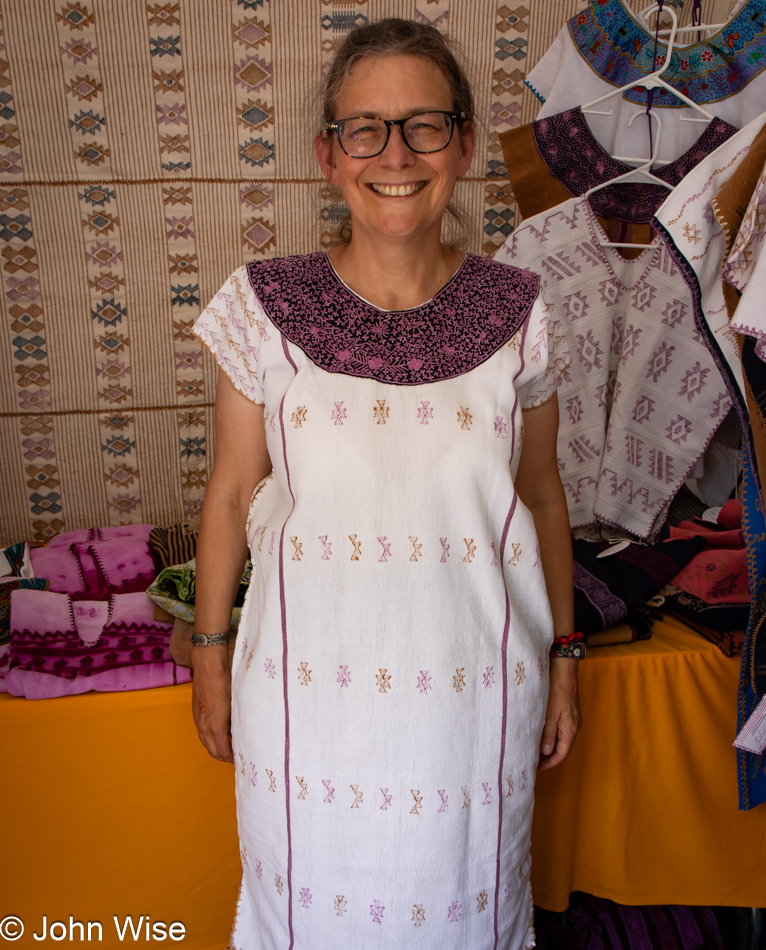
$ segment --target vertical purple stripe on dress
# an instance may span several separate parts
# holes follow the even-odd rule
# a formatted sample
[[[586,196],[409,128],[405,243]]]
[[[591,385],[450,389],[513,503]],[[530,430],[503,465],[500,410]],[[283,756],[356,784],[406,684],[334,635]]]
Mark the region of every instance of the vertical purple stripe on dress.
[[[514,514],[518,497],[514,487],[511,504],[504,524],[500,546],[500,564],[505,592],[505,617],[501,648],[503,681],[501,739],[498,774],[498,825],[496,867],[496,878],[494,900],[494,937],[493,950],[497,950],[499,939],[499,906],[501,847],[503,816],[503,805],[502,786],[507,725],[508,680],[507,661],[507,650],[510,619],[510,603],[504,577],[504,556],[509,528]],[[528,324],[526,320],[521,329],[521,339],[519,348],[520,358],[520,366],[514,377],[514,382],[524,370],[524,345]],[[515,436],[516,432],[515,419],[518,403],[518,396],[514,402],[510,418],[511,426],[511,449],[510,458],[513,459],[515,448]]]
[[[288,950],[294,948],[294,937],[292,917],[292,856],[289,765],[290,759],[290,730],[288,688],[288,649],[285,586],[284,579],[284,538],[288,516],[284,523],[280,534],[279,555],[279,569],[280,601],[283,645],[282,664],[285,719],[285,794],[287,846],[288,927],[290,939]],[[286,393],[280,402],[279,417],[283,448],[283,455],[288,486],[293,504],[290,515],[295,508],[295,498],[292,491],[286,444],[283,408]],[[297,367],[290,355],[286,340],[283,335],[282,343],[285,356],[297,377]]]

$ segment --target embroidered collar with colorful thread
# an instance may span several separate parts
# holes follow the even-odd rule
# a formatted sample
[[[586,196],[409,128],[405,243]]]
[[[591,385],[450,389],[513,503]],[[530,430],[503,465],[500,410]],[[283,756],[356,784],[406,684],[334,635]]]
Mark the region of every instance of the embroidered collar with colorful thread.
[[[671,56],[671,65],[663,75],[665,81],[699,104],[720,101],[738,93],[766,67],[766,0],[748,0],[741,9],[719,32],[697,44],[674,49]],[[654,42],[652,34],[634,18],[622,0],[595,0],[586,9],[569,20],[568,27],[576,49],[598,75],[616,86],[626,85],[664,64],[664,57],[659,54],[656,67],[653,62]],[[682,102],[665,89],[655,89],[653,106],[682,107]],[[647,89],[636,87],[623,94],[627,100],[643,104],[647,103]]]
[[[338,277],[323,252],[271,260],[250,262],[247,266],[250,283],[265,312],[287,340],[299,347],[316,365],[327,371],[399,385],[417,385],[457,377],[481,364],[512,338],[528,315],[538,294],[539,276],[469,253],[455,275],[430,301],[408,311],[382,311],[353,293]]]

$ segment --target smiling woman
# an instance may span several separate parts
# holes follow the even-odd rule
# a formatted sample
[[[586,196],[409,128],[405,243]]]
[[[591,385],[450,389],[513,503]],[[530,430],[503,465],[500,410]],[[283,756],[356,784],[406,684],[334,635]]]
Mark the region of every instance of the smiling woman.
[[[328,253],[249,263],[234,273],[201,316],[194,329],[219,361],[215,468],[207,489],[197,553],[197,645],[193,648],[195,722],[209,753],[235,765],[243,877],[231,947],[237,950],[358,947],[519,950],[533,946],[529,850],[535,769],[554,766],[566,756],[579,726],[568,516],[556,462],[557,379],[568,360],[531,273],[464,253],[441,241],[442,218],[474,149],[473,104],[465,77],[438,30],[396,18],[366,25],[349,34],[327,76],[324,127],[315,144],[326,180],[339,187],[351,213],[351,240]],[[226,643],[231,608],[248,548],[254,565],[229,677]],[[566,656],[549,654],[554,636],[567,642]]]

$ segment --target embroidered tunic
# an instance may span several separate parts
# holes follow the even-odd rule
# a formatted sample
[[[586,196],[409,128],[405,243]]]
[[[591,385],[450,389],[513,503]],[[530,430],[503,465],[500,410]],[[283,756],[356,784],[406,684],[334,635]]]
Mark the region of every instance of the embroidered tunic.
[[[654,37],[650,29],[637,20],[623,0],[599,0],[571,18],[525,81],[544,104],[537,118],[541,119],[588,102],[653,72]],[[766,0],[747,0],[719,32],[693,44],[672,50],[670,66],[661,78],[712,114],[740,128],[761,114],[766,96]],[[595,136],[610,154],[641,157],[649,154],[646,121],[639,119],[628,128],[628,119],[648,103],[646,88],[637,87],[596,107],[612,114],[586,116]],[[663,125],[658,158],[671,160],[691,147],[705,125],[678,119],[700,118],[695,111],[664,90],[655,89],[651,108],[662,113]],[[657,68],[665,63],[666,44],[659,42]]]
[[[355,295],[339,280],[322,253],[251,264],[234,272],[194,326],[240,393],[265,406],[266,434],[274,471],[255,493],[247,524],[254,576],[243,609],[233,668],[233,737],[243,878],[231,946],[240,950],[430,947],[441,950],[519,950],[533,945],[529,844],[535,770],[547,696],[547,660],[552,624],[532,517],[513,490],[523,430],[521,409],[541,404],[554,395],[558,374],[546,309],[537,297],[538,279],[527,272],[469,255],[453,279],[427,304],[402,313],[382,312]]]
[[[560,422],[558,440],[559,465],[573,527],[600,522],[624,529],[640,537],[652,537],[663,524],[671,501],[732,405],[714,360],[694,324],[691,293],[660,237],[634,260],[623,259],[615,248],[601,246],[605,236],[587,198],[574,198],[525,221],[501,247],[496,258],[540,272],[543,279],[542,292],[567,338],[573,361],[559,388]]]

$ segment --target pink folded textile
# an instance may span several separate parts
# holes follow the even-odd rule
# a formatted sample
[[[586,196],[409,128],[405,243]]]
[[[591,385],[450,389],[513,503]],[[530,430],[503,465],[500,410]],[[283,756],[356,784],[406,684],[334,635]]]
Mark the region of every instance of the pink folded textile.
[[[111,593],[122,593],[145,591],[150,585],[156,573],[148,542],[137,537],[127,537],[95,542],[87,541],[74,542],[67,547],[56,545],[32,549],[30,554],[35,575],[50,580],[50,590],[59,593],[96,598],[104,597]]]
[[[169,650],[172,625],[153,621],[153,606],[142,592],[112,595],[105,601],[73,601],[69,595],[47,591],[17,590],[11,596],[11,637],[9,665],[5,680],[8,693],[30,699],[50,698],[90,691],[122,691],[170,685],[190,681],[190,672],[173,663]]]
[[[52,538],[47,547],[68,547],[74,543],[92,542],[131,538],[148,542],[149,536],[153,526],[145,524],[112,527],[92,528],[79,529],[61,533]]]
[[[155,575],[155,569],[148,542],[137,538],[108,540],[94,543],[77,543],[73,546],[88,593],[94,597],[106,596],[109,592],[120,593],[144,591],[150,586]]]
[[[676,527],[670,527],[670,538],[686,538],[700,535],[706,539],[706,547],[671,581],[674,586],[710,604],[750,604],[747,567],[747,555],[741,527],[741,501],[729,500],[719,514],[716,525],[700,521],[685,521]]]

